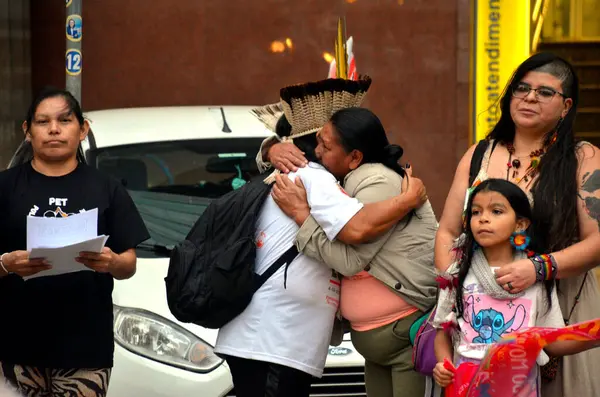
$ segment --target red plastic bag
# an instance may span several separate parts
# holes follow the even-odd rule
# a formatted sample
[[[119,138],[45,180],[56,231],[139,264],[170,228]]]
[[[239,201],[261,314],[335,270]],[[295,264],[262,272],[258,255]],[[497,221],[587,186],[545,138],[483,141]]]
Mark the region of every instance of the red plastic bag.
[[[454,373],[454,382],[445,388],[445,397],[466,397],[469,386],[479,368],[479,365],[469,362],[461,363],[456,369],[448,360],[444,360],[444,367],[448,370]]]
[[[528,396],[536,385],[535,372],[536,359],[541,350],[548,344],[558,340],[572,340],[587,341],[600,339],[600,318],[558,329],[535,327],[508,335],[500,342],[493,345],[487,352],[469,386],[468,391],[464,396],[469,397],[483,397]]]

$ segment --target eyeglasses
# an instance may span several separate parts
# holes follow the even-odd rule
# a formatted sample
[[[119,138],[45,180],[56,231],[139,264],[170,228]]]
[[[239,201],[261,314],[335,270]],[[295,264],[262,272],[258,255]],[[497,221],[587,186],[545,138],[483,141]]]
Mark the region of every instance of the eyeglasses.
[[[540,87],[536,89],[533,88],[527,84],[521,83],[513,88],[512,95],[516,98],[523,99],[527,97],[531,91],[535,91],[535,98],[541,103],[545,103],[550,102],[555,95],[558,94],[565,98],[567,98],[564,94],[553,89],[548,87]]]

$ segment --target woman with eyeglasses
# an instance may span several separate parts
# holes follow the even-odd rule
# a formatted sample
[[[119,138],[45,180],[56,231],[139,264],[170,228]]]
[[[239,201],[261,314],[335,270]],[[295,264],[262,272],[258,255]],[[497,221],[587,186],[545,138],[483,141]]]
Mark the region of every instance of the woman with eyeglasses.
[[[592,269],[600,263],[600,150],[587,142],[576,142],[573,127],[577,111],[579,83],[573,67],[565,60],[550,53],[539,53],[530,57],[517,68],[499,104],[501,112],[500,119],[485,140],[470,148],[459,163],[450,192],[447,198],[436,238],[435,253],[437,270],[444,271],[453,262],[455,254],[454,246],[463,229],[463,214],[466,198],[470,189],[488,178],[501,178],[511,181],[525,191],[533,205],[533,222],[531,228],[549,256],[542,262],[531,259],[518,260],[496,272],[496,281],[508,292],[519,293],[537,282],[556,279],[561,308],[565,321],[571,324],[600,317],[600,294]],[[553,358],[542,369],[544,381],[542,392],[543,397],[566,396],[600,396],[600,377],[592,375],[591,369],[600,367],[600,351],[590,351],[558,360]]]

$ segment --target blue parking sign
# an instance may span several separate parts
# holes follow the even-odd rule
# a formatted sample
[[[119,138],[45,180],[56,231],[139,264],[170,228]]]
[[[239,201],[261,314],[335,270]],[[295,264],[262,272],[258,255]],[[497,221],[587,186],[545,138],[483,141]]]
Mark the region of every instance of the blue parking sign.
[[[66,53],[66,72],[70,75],[77,75],[81,73],[82,67],[82,54],[80,50],[74,49],[69,49]]]

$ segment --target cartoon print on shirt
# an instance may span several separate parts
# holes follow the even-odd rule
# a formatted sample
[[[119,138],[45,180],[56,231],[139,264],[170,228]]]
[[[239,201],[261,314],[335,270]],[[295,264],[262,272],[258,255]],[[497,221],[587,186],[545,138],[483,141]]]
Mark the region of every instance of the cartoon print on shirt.
[[[57,218],[62,217],[64,218],[75,214],[73,213],[66,213],[59,207],[58,207],[54,210],[48,210],[42,215],[45,217],[52,217]]]
[[[67,198],[60,198],[50,197],[48,201],[50,206],[56,206],[56,208],[47,210],[43,213],[42,217],[53,218],[65,218],[73,215],[76,213],[69,213],[64,211],[61,207],[66,207],[68,200]],[[28,216],[36,216],[40,208],[38,205],[34,205],[30,210]],[[83,212],[86,210],[81,210],[78,212]]]
[[[469,295],[465,302],[465,313],[463,317],[466,323],[470,325],[477,335],[472,341],[474,343],[490,344],[499,341],[503,334],[517,331],[525,323],[526,317],[526,311],[524,306],[520,304],[515,308],[511,318],[507,320],[504,314],[490,307],[476,311],[475,306],[475,299],[473,295]],[[510,300],[507,305],[511,309],[515,306]]]

